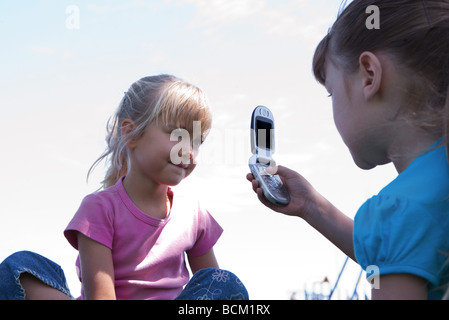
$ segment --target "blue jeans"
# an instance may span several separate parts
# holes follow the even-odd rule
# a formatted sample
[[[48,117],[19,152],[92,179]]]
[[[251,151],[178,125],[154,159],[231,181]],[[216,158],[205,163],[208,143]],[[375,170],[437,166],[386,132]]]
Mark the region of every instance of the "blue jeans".
[[[25,300],[25,292],[19,281],[19,278],[22,273],[28,273],[34,276],[49,286],[58,290],[71,297],[70,293],[64,273],[61,267],[50,260],[38,254],[27,251],[22,251],[11,255],[0,264],[0,300]]]
[[[203,269],[195,273],[184,289],[175,300],[248,300],[249,298],[248,293],[245,287],[238,277],[228,271],[220,269],[210,268],[206,269]]]
[[[61,267],[52,261],[38,254],[27,251],[22,251],[13,254],[4,260],[0,265],[0,300],[25,300],[25,292],[20,283],[19,278],[22,273],[28,273],[34,276],[47,285],[60,291],[72,298],[64,273]],[[198,271],[192,278],[181,293],[175,300],[249,300],[247,291],[242,282],[231,272],[220,269],[215,269],[211,268]]]

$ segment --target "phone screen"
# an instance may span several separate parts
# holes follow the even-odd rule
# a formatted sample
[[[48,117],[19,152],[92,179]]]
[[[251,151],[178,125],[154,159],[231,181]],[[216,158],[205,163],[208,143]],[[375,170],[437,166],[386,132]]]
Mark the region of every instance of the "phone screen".
[[[259,148],[267,149],[271,149],[271,144],[273,132],[272,130],[273,128],[272,123],[256,119],[256,140]]]

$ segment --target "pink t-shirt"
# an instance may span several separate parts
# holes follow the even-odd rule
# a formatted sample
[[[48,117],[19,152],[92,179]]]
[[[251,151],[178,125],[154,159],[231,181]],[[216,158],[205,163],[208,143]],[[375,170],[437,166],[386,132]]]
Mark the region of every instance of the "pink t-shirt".
[[[122,177],[115,185],[105,190],[86,196],[83,200],[80,207],[64,232],[65,237],[74,248],[78,250],[77,237],[77,231],[111,249],[114,267],[116,298],[122,300],[130,299],[137,300],[170,300],[177,297],[189,279],[189,275],[185,262],[184,251],[190,256],[199,256],[209,252],[224,231],[209,213],[196,201],[176,195],[169,188],[169,194],[172,198],[172,207],[167,217],[162,220],[151,217],[137,208],[128,196],[123,186]],[[76,262],[78,276],[82,283],[79,256]],[[84,293],[82,288],[80,299],[84,299]]]

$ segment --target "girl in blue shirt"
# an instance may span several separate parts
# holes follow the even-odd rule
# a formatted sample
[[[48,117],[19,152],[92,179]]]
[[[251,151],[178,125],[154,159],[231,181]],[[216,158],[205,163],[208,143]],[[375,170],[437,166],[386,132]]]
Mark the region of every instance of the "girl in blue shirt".
[[[353,220],[342,213],[321,195],[299,174],[284,167],[271,168],[273,174],[277,172],[284,181],[291,195],[291,202],[286,206],[276,206],[268,202],[251,174],[247,176],[262,203],[276,211],[303,218],[365,269],[378,270],[372,292],[372,299],[440,299],[449,280],[449,265],[445,263],[449,249],[449,170],[448,159],[449,81],[449,0],[358,0],[351,3],[339,16],[329,32],[316,48],[313,64],[315,77],[328,91],[332,98],[335,123],[357,166],[365,170],[392,162],[399,173],[397,178],[361,207]],[[379,29],[368,28],[368,6],[376,6],[380,14]]]

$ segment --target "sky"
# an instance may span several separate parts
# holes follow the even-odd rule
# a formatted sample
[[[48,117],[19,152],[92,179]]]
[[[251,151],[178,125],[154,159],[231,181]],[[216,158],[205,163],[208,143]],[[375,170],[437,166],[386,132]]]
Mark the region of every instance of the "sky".
[[[133,82],[144,76],[165,73],[174,74],[202,88],[210,99],[213,115],[213,126],[210,134],[200,151],[200,162],[193,174],[178,186],[179,191],[194,190],[225,231],[214,249],[220,266],[237,274],[245,284],[252,299],[288,299],[294,291],[303,298],[303,288],[310,289],[326,277],[334,284],[346,257],[316,231],[300,219],[273,212],[259,202],[246,178],[250,148],[250,119],[252,111],[259,104],[272,109],[276,124],[276,162],[301,173],[315,188],[348,216],[353,218],[361,204],[396,177],[395,169],[389,165],[366,171],[357,168],[334,126],[330,99],[326,91],[313,77],[311,66],[314,50],[335,19],[340,5],[338,0],[72,0],[0,1],[0,37],[2,41],[0,83],[0,129],[2,178],[0,182],[0,261],[19,249],[35,251],[51,259],[63,267],[73,296],[79,296],[80,286],[75,269],[76,252],[64,238],[63,231],[86,195],[98,189],[104,173],[100,166],[86,182],[87,171],[105,148],[106,122],[116,109],[124,93]],[[361,268],[350,261],[335,298],[344,299],[354,288]]]

